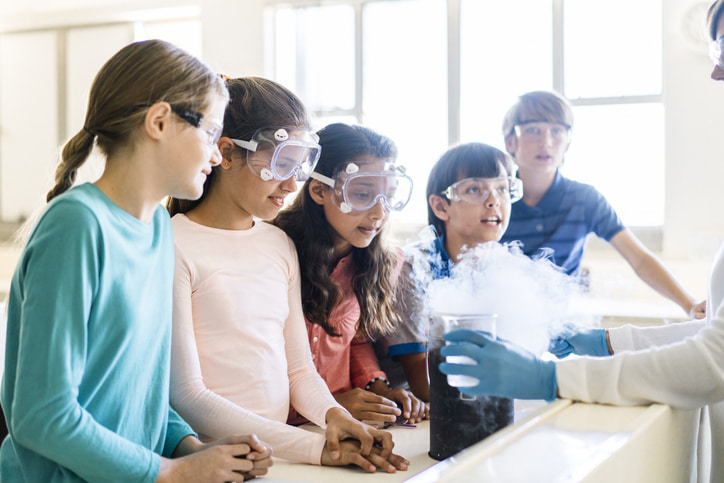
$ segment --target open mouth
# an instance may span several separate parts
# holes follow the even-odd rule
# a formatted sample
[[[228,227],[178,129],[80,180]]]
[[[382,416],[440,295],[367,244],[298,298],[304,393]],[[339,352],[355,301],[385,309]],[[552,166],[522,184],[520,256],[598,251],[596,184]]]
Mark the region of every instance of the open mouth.
[[[501,217],[497,216],[490,216],[492,217],[485,218],[480,221],[483,223],[499,225],[502,221]]]
[[[358,227],[358,230],[367,235],[371,235],[375,233],[376,233],[377,229],[372,227]]]

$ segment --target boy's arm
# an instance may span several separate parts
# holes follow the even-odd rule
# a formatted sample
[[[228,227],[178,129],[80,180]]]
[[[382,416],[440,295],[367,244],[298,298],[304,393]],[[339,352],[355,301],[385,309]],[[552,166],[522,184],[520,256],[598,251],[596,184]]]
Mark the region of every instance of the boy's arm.
[[[410,389],[416,397],[428,403],[430,399],[429,375],[428,374],[426,356],[425,352],[419,353],[399,354],[399,360],[404,370]]]
[[[705,302],[698,300],[685,289],[675,277],[654,254],[649,251],[629,229],[624,229],[611,238],[610,243],[630,265],[636,273],[638,277],[659,293],[678,304],[691,318],[703,318],[705,314]]]

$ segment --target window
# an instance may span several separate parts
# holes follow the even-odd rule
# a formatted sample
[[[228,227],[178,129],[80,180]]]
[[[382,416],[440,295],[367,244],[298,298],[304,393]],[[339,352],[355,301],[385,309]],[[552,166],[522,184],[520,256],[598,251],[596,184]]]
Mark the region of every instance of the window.
[[[661,0],[615,0],[592,7],[587,0],[500,0],[482,3],[478,0],[352,0],[327,6],[272,6],[274,56],[267,61],[268,75],[295,91],[315,114],[317,128],[338,120],[366,125],[394,139],[400,150],[399,158],[415,181],[412,203],[396,217],[399,223],[426,224],[425,184],[431,166],[449,145],[459,142],[482,141],[504,149],[501,126],[503,116],[518,95],[533,90],[559,90],[572,102],[576,119],[572,143],[562,170],[570,178],[596,185],[629,226],[661,226],[664,220],[664,132],[661,71]]]

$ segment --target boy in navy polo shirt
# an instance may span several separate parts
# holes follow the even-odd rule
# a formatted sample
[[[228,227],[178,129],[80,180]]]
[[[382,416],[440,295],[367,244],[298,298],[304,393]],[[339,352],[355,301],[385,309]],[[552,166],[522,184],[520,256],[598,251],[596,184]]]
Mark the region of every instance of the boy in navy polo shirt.
[[[558,172],[571,141],[573,114],[570,103],[557,93],[545,91],[533,91],[520,96],[518,102],[511,107],[504,118],[503,127],[506,149],[513,156],[518,168],[518,177],[523,181],[524,195],[522,202],[513,205],[509,226],[501,242],[520,241],[525,255],[532,256],[541,253],[541,249],[552,251],[552,260],[568,274],[578,275],[587,235],[593,233],[607,241],[622,255],[641,279],[659,293],[675,302],[692,318],[703,318],[705,314],[705,301],[699,301],[684,288],[654,254],[650,252],[622,222],[607,200],[592,186],[567,179]]]

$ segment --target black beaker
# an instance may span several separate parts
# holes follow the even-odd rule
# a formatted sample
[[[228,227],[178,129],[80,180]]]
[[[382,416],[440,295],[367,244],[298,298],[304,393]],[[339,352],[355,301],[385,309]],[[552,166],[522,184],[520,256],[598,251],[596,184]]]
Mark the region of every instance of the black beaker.
[[[492,315],[475,316],[455,314],[434,314],[431,320],[427,355],[430,384],[430,447],[429,456],[437,460],[445,459],[478,442],[513,422],[514,414],[514,405],[512,399],[490,396],[469,397],[462,394],[458,388],[450,386],[447,376],[439,371],[438,365],[446,359],[439,352],[444,345],[443,334],[457,328],[471,328],[478,331],[485,324],[489,325]],[[473,383],[458,380],[453,382],[462,385],[473,385]],[[493,319],[493,327],[491,335],[495,336]]]

